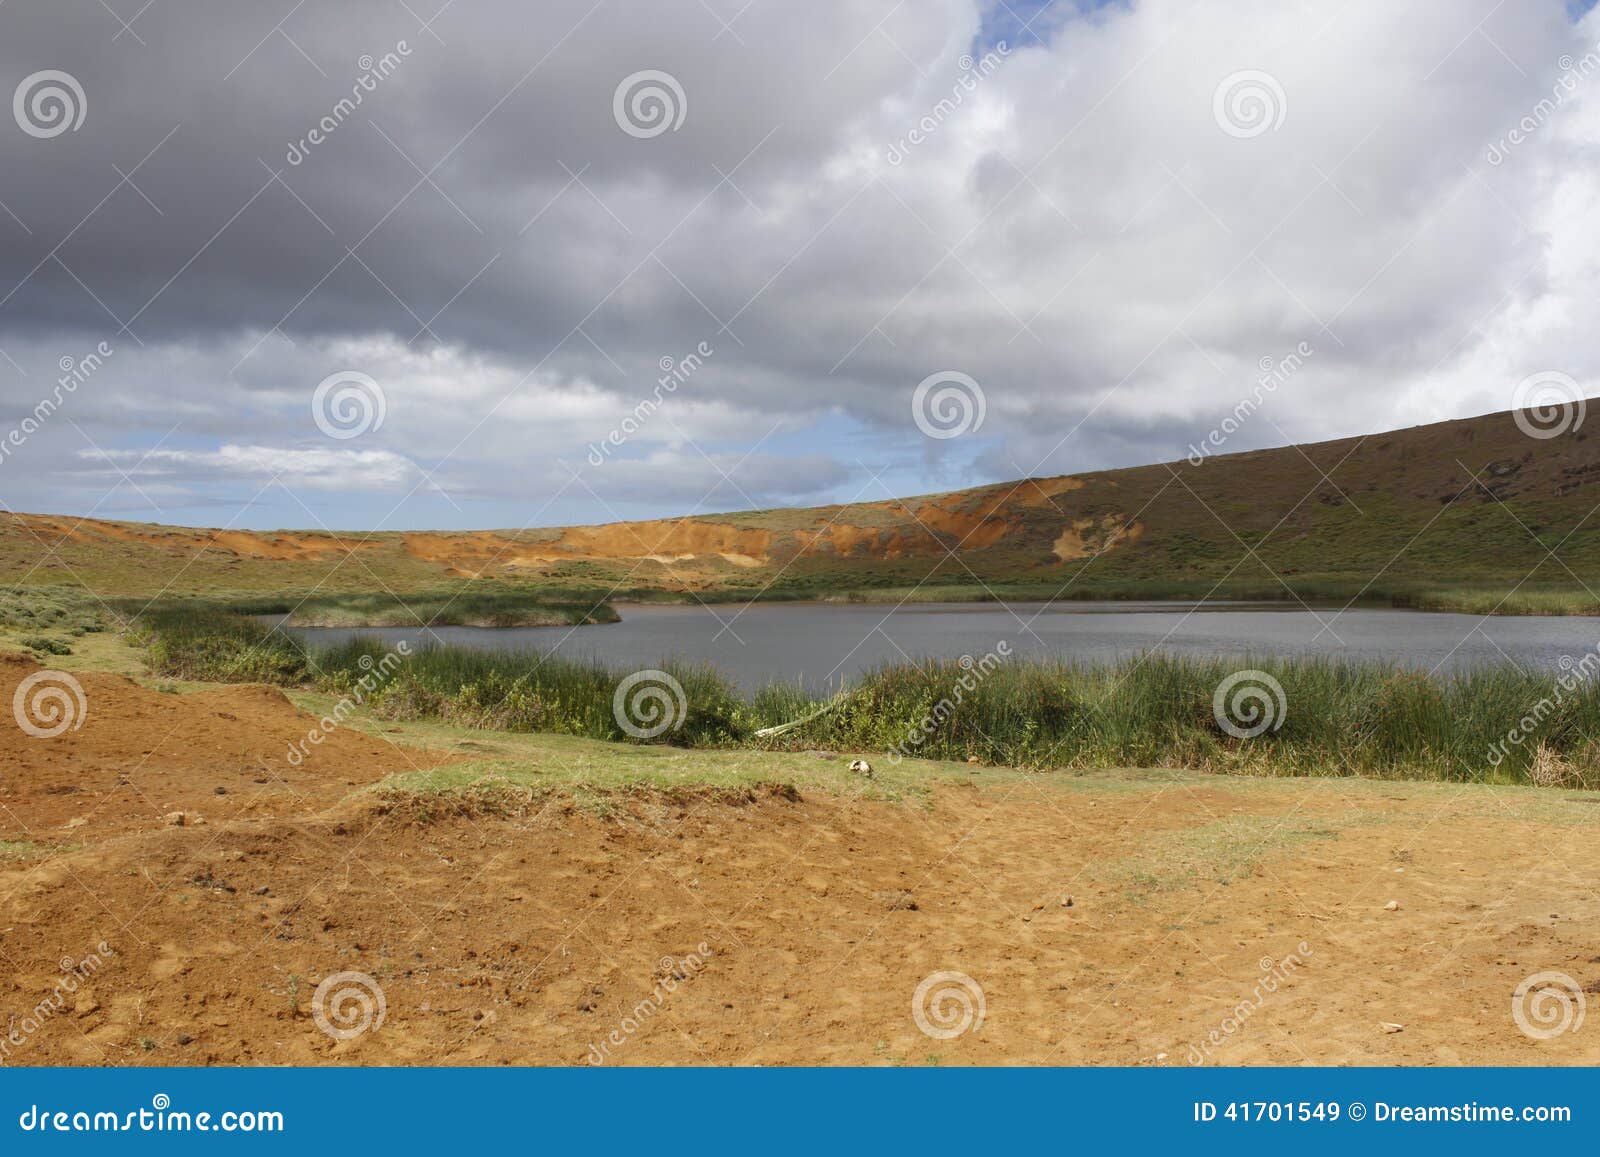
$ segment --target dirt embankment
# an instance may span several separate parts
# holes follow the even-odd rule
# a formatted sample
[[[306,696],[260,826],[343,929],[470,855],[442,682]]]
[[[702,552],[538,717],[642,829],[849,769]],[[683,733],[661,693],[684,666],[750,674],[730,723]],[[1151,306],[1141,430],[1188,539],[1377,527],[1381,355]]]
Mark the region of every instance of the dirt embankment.
[[[197,813],[210,821],[316,812],[337,802],[355,788],[389,774],[434,765],[440,757],[395,746],[344,728],[322,732],[316,719],[296,709],[280,689],[257,684],[182,695],[161,692],[116,675],[79,672],[64,679],[50,674],[28,657],[0,653],[0,698],[10,705],[25,682],[19,712],[34,729],[47,732],[65,725],[58,735],[30,736],[8,717],[0,737],[0,838],[48,846],[102,839],[112,834],[147,829],[174,811]]]
[[[1600,1052],[1594,1024],[1538,1041],[1517,1027],[1511,994],[1526,976],[1551,969],[1600,988],[1600,901],[1586,884],[1600,868],[1582,797],[1553,793],[1533,809],[1497,795],[1419,785],[1183,779],[1016,779],[937,790],[930,805],[853,799],[842,776],[840,794],[630,795],[580,803],[559,794],[506,809],[394,806],[356,788],[440,757],[339,729],[297,765],[285,751],[317,724],[274,691],[249,687],[178,697],[92,673],[79,677],[89,710],[80,728],[37,740],[7,726],[0,743],[0,1024],[16,1035],[5,1063],[859,1063],[1337,1063],[1597,1063]],[[0,702],[38,668],[0,663]],[[175,826],[162,817],[178,809],[207,822]]]

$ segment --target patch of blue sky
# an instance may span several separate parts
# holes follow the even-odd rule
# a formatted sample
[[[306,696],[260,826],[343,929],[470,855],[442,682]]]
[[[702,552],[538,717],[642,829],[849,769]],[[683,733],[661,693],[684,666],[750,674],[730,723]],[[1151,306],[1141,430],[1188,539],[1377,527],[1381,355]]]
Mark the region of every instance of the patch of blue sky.
[[[1056,29],[1073,19],[1090,16],[1103,9],[1129,7],[1136,0],[987,0],[980,29],[976,39],[974,55],[979,55],[1003,41],[1013,48],[1021,48],[1048,43]],[[1597,0],[1568,0],[1573,3],[1580,2],[1595,3]]]

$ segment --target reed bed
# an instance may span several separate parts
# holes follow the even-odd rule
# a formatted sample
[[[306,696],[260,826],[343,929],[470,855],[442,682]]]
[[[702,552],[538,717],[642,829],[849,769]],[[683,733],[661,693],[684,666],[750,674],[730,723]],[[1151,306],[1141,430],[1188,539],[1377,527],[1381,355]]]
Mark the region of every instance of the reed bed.
[[[208,603],[171,602],[144,609],[136,618],[129,618],[129,631],[146,647],[146,660],[153,673],[185,679],[214,682],[265,682],[289,685],[307,682],[315,673],[305,647],[294,637],[259,620]]]
[[[840,696],[818,697],[795,685],[774,684],[747,696],[711,667],[667,658],[659,667],[683,691],[656,699],[674,723],[648,740],[685,746],[742,746],[880,753],[884,759],[968,760],[1032,768],[1169,767],[1270,775],[1346,775],[1581,786],[1600,785],[1600,681],[1579,670],[1554,679],[1505,664],[1439,675],[1324,658],[1231,660],[1152,653],[1109,664],[1021,661],[968,665],[953,661],[890,664],[868,672]],[[430,646],[407,657],[366,701],[388,718],[435,718],[467,727],[554,732],[615,741],[643,741],[617,690],[630,675],[599,664],[513,652]],[[357,639],[313,657],[326,686],[347,686],[380,659],[386,648],[375,640]]]

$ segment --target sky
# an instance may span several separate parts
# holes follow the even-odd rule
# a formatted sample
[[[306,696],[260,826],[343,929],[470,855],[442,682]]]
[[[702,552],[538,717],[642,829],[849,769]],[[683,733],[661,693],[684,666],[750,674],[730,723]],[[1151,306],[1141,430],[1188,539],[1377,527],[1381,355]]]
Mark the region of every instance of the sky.
[[[0,155],[0,504],[12,510],[239,528],[417,529],[543,526],[875,499],[1333,438],[1512,408],[1537,389],[1585,397],[1598,373],[1600,317],[1600,18],[1568,0],[1278,0],[977,3],[972,0],[541,0],[14,0],[0,5]]]

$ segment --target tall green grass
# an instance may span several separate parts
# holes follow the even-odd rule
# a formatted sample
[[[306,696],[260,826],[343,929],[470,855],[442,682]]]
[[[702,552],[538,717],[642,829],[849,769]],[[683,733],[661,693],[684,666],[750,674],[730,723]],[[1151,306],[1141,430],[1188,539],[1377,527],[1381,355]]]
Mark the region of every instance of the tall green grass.
[[[312,672],[305,648],[292,636],[257,620],[205,603],[172,602],[148,608],[133,621],[132,632],[146,647],[146,660],[153,673],[200,681],[294,684],[306,681]]]
[[[398,719],[435,718],[466,727],[528,732],[539,731],[611,740],[631,739],[613,706],[623,676],[598,663],[554,657],[543,660],[536,654],[432,645],[412,653],[386,682],[366,698],[381,715]],[[662,734],[663,741],[686,746],[731,746],[745,739],[752,729],[747,708],[729,683],[712,667],[669,660],[662,666],[683,691],[680,710],[676,697],[667,709],[678,724]],[[314,661],[323,684],[333,690],[346,690],[363,672],[375,670],[391,647],[377,640],[359,637],[315,653]]]
[[[1319,658],[1244,662],[1153,653],[1110,664],[1016,661],[977,671],[957,662],[887,665],[868,672],[844,694],[827,701],[794,686],[774,685],[745,696],[713,668],[669,660],[660,665],[683,689],[682,721],[656,740],[687,746],[749,746],[790,749],[825,748],[875,753],[894,761],[908,757],[963,760],[1036,768],[1175,767],[1265,775],[1339,775],[1590,786],[1600,780],[1600,679],[1559,690],[1552,679],[1507,667],[1486,667],[1440,676]],[[519,653],[431,646],[412,654],[367,701],[389,718],[435,718],[470,727],[563,733],[608,740],[634,740],[614,710],[614,697],[625,674],[593,663]],[[1282,707],[1272,695],[1273,727],[1242,739],[1218,722],[1215,699],[1220,683],[1243,668],[1255,668],[1282,686]],[[385,648],[360,638],[315,656],[316,665],[331,685],[369,668]],[[816,718],[770,737],[756,734],[826,707]]]

